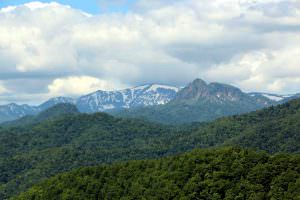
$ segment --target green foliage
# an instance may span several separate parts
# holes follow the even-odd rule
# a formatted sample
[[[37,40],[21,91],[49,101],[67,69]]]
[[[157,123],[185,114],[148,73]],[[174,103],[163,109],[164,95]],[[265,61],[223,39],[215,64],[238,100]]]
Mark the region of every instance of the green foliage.
[[[282,105],[244,115],[223,118],[211,123],[196,123],[178,127],[155,124],[135,119],[126,119],[116,118],[106,114],[100,113],[92,115],[79,114],[50,118],[39,123],[25,126],[9,128],[0,128],[0,200],[9,197],[25,190],[38,182],[56,174],[84,166],[90,166],[121,161],[155,158],[189,151],[195,148],[204,148],[223,145],[239,145],[243,147],[248,147],[265,150],[271,153],[280,152],[287,152],[300,153],[300,99]],[[214,198],[219,199],[218,194]]]
[[[300,156],[283,154],[271,156],[266,153],[240,149],[241,148],[223,148],[219,149],[195,150],[190,153],[158,160],[134,161],[119,164],[107,165],[96,167],[81,168],[74,171],[56,176],[40,184],[33,187],[13,200],[39,200],[70,199],[74,200],[91,199],[179,199],[235,200],[244,199],[263,200],[274,199],[287,200],[300,199],[300,192],[299,188],[300,178]]]
[[[47,120],[35,125],[5,129],[0,130],[0,184],[0,199],[6,197],[23,190],[40,180],[60,172],[67,171],[82,166],[87,166],[124,160],[139,159],[162,156],[167,153],[167,147],[162,146],[166,141],[156,142],[160,137],[167,138],[167,134],[171,132],[171,128],[138,120],[134,120],[118,119],[103,113],[91,115],[86,114],[65,116],[58,118]]]

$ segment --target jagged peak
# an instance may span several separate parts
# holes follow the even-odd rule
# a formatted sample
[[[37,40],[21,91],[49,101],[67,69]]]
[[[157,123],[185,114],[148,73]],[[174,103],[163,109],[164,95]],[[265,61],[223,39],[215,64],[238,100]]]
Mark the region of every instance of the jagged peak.
[[[175,100],[180,100],[195,99],[199,98],[199,97],[207,94],[208,92],[208,86],[206,82],[204,80],[200,79],[195,79],[194,81],[189,84],[184,88],[178,92],[176,97]]]
[[[207,83],[203,80],[199,78],[195,79],[191,84],[190,82],[190,85],[199,86],[207,86]]]
[[[215,82],[214,82],[207,84],[204,80],[200,79],[196,79],[192,82],[186,87],[179,92],[175,100],[186,100],[191,99],[196,100],[205,98],[214,101],[219,101],[221,97],[221,99],[235,100],[240,98],[242,97],[244,93],[238,88],[232,85]]]

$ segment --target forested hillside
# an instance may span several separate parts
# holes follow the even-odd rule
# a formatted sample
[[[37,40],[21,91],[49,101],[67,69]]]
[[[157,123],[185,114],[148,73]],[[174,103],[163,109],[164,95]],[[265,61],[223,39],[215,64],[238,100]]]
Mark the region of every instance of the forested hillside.
[[[244,115],[222,118],[211,123],[191,124],[178,127],[174,126],[166,126],[135,119],[125,119],[117,118],[101,113],[91,115],[79,114],[51,118],[34,125],[0,129],[0,169],[1,173],[0,180],[0,198],[8,197],[23,191],[30,186],[46,178],[61,172],[68,171],[83,166],[91,166],[106,163],[136,159],[142,159],[155,158],[189,151],[195,148],[203,148],[226,145],[239,145],[268,151],[269,153],[284,152],[300,153],[300,100],[295,100],[285,104]]]
[[[86,168],[82,168],[69,173],[58,175],[32,188],[14,199],[15,200],[26,200],[30,199],[34,200],[65,199],[79,200],[86,199],[155,199],[159,200],[178,199],[195,199],[216,200],[227,199],[225,200],[242,199],[271,200],[275,199],[282,200],[286,199],[293,200],[300,199],[300,156],[283,154],[274,155],[237,148],[223,148],[219,149],[195,150],[193,152],[182,155],[158,160],[132,161],[125,163]]]
[[[134,159],[141,159],[161,155],[169,148],[162,145],[166,143],[159,138],[167,138],[167,135],[172,131],[168,128],[157,124],[147,123],[140,120],[134,120],[118,119],[103,113],[98,114],[90,115],[85,114],[64,116],[44,121],[36,125],[32,125],[17,127],[0,129],[0,190],[0,199],[22,190],[42,179],[53,175],[60,172],[67,171],[76,167],[93,165],[103,163],[109,163],[115,161]],[[158,141],[161,141],[162,147]]]

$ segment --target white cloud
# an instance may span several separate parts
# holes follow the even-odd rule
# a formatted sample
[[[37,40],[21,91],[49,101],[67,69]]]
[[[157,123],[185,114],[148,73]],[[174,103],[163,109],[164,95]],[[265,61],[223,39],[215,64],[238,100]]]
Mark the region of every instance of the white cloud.
[[[8,91],[0,82],[0,94],[2,94],[8,92]]]
[[[136,85],[148,82],[156,82],[183,85],[197,77],[237,85],[246,90],[257,91],[257,90],[272,91],[283,93],[300,91],[299,79],[300,75],[299,61],[300,25],[300,2],[293,0],[257,0],[253,1],[229,0],[155,0],[151,1],[139,0],[131,11],[127,13],[104,13],[92,16],[70,7],[53,2],[49,3],[34,2],[19,6],[3,8],[0,11],[0,80],[16,92],[23,91],[23,87],[11,86],[14,79],[43,80],[34,93],[25,93],[31,95],[49,92],[50,96],[64,93],[72,95],[83,94],[102,88],[100,83],[94,87],[90,86],[91,78],[84,79],[87,85],[83,85],[81,90],[74,90],[63,87],[62,82],[70,85],[74,77],[95,77],[100,80],[119,80],[117,84],[110,83],[114,87],[121,85]],[[124,1],[116,0],[115,5],[121,5]],[[52,90],[48,91],[49,81],[51,85]],[[105,5],[108,1],[102,1]]]
[[[44,3],[37,1],[32,1],[34,2],[25,3],[24,6],[27,7],[33,11],[37,9],[39,9],[51,7],[60,7],[61,5],[55,2],[45,3]],[[67,6],[68,8],[70,7],[68,6]]]
[[[205,77],[210,80],[218,79],[219,81],[230,82],[248,91],[253,91],[253,88],[260,91],[281,93],[283,91],[286,93],[292,93],[299,90],[300,72],[299,68],[300,58],[300,48],[296,47],[297,48],[282,49],[279,51],[271,51],[267,50],[265,51],[253,52],[236,57],[226,64],[216,66],[205,72]]]
[[[121,84],[114,81],[105,80],[101,80],[97,78],[93,77],[85,76],[80,76],[78,77],[71,77],[55,79],[48,87],[50,96],[78,96],[84,94],[90,93],[98,90],[102,90],[107,91],[115,89],[123,89],[125,86]]]

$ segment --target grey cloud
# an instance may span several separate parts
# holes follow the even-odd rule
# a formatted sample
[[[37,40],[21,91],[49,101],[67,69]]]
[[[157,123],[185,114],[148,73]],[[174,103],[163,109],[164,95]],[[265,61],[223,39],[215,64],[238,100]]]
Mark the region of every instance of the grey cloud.
[[[52,81],[52,79],[46,79],[42,78],[36,79],[31,79],[25,78],[27,79],[22,78],[24,79],[11,79],[4,82],[4,87],[8,89],[10,91],[15,91],[13,92],[17,94],[20,93],[36,94],[39,93],[47,93],[47,87]]]
[[[229,62],[235,55],[245,53],[254,50],[259,50],[265,47],[260,38],[251,38],[246,35],[242,38],[238,39],[228,38],[224,39],[224,41],[220,42],[217,41],[210,44],[194,44],[190,43],[184,44],[172,44],[166,48],[167,52],[185,62],[197,64],[202,67],[210,67],[213,65],[221,64],[222,63]]]

